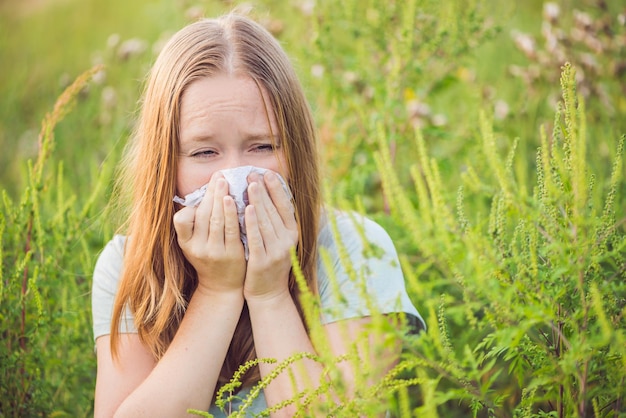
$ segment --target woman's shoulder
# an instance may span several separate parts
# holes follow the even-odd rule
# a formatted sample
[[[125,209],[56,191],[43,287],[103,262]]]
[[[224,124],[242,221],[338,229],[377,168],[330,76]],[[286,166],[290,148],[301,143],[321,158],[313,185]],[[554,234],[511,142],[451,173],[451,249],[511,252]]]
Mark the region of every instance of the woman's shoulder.
[[[115,235],[104,247],[99,256],[94,269],[92,287],[92,312],[94,339],[110,333],[112,311],[123,265],[124,249],[126,237],[121,235]],[[125,320],[124,324],[120,325],[125,332],[132,332],[132,327],[126,324],[132,324],[132,321]],[[124,318],[130,317],[127,313]]]
[[[322,218],[320,232],[318,239],[318,284],[323,285],[329,274],[348,279],[349,271],[367,270],[374,276],[388,277],[392,275],[398,276],[401,281],[402,274],[395,246],[390,236],[384,228],[376,222],[364,215],[352,211],[326,210]]]
[[[97,259],[94,271],[94,286],[102,286],[111,289],[115,289],[123,265],[124,249],[126,241],[126,236],[122,235],[115,235],[104,247]]]
[[[357,247],[361,248],[370,244],[374,244],[382,247],[395,253],[395,249],[391,238],[386,230],[379,224],[367,216],[357,212],[334,209],[325,209],[322,213],[318,238],[318,245],[322,247],[336,247],[338,239],[345,247]]]
[[[369,316],[373,306],[380,313],[385,314],[403,312],[423,322],[417,310],[408,296],[399,258],[391,237],[381,225],[366,216],[355,212],[334,210],[327,210],[322,217],[318,246],[320,251],[318,262],[318,291],[320,296],[322,311],[322,323],[328,323],[343,319]]]
[[[111,238],[105,246],[101,254],[112,255],[123,256],[124,248],[127,239],[125,235],[117,234]]]

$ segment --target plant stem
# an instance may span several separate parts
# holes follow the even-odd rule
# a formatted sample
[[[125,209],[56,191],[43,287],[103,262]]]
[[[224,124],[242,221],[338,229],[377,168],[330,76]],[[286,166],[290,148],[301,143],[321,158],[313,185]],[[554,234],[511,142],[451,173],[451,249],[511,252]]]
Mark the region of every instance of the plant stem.
[[[23,275],[21,291],[22,300],[21,301],[21,319],[19,344],[21,349],[25,351],[26,345],[25,331],[26,325],[26,295],[28,287],[28,266],[25,266]],[[24,254],[29,254],[31,247],[31,239],[32,233],[33,219],[31,215],[28,225],[26,241],[24,249]]]
[[[557,316],[559,319],[557,326],[558,331],[556,337],[556,350],[557,358],[561,359],[562,351],[562,330],[563,324],[561,320],[561,306],[559,303],[558,307]],[[560,383],[559,388],[559,396],[557,406],[558,414],[559,418],[564,418],[564,407],[563,403],[564,395],[564,385]]]
[[[586,361],[584,365],[583,372],[580,381],[580,392],[579,397],[580,395],[579,408],[579,416],[584,418],[586,407],[586,382],[588,374],[589,362],[590,361]]]

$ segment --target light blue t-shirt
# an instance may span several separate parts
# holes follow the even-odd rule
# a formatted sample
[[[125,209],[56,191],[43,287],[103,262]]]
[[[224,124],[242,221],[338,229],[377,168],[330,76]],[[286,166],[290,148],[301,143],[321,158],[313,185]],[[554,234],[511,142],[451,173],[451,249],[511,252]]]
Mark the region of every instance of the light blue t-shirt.
[[[400,264],[391,238],[383,228],[368,218],[352,213],[333,211],[322,216],[318,245],[317,277],[321,311],[320,323],[325,324],[345,319],[370,316],[372,312],[369,306],[383,314],[403,312],[415,320],[417,328],[425,328],[424,321],[408,297]],[[125,237],[117,234],[104,248],[95,266],[92,293],[92,306],[94,339],[110,333],[112,310],[123,263]],[[127,309],[120,324],[120,333],[137,332],[134,326],[132,313]],[[250,407],[248,417],[259,413],[267,407],[262,391]],[[243,388],[228,406],[233,411],[238,410],[242,400],[246,397],[251,388]],[[227,416],[213,404],[209,412],[216,417]]]

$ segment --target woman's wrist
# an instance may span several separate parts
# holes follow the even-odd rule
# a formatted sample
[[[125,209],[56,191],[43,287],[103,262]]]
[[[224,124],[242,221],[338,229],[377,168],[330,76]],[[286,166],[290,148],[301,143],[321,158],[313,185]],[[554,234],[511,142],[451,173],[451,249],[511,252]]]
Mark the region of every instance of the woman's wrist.
[[[210,301],[213,303],[218,303],[223,302],[227,304],[231,304],[239,302],[243,303],[244,299],[243,288],[228,288],[222,289],[205,286],[199,284],[194,293],[192,298]]]
[[[247,303],[250,310],[254,310],[256,308],[265,308],[282,307],[289,303],[294,303],[291,295],[287,287],[286,288],[278,292],[267,293],[263,294],[251,295],[245,295],[245,299]]]

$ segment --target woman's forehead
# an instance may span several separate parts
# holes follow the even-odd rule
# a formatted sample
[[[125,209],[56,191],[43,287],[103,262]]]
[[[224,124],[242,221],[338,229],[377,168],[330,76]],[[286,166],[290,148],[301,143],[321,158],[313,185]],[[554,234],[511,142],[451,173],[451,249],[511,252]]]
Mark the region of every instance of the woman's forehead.
[[[180,110],[180,120],[181,140],[193,139],[199,137],[208,137],[218,134],[216,131],[231,129],[241,131],[246,137],[273,136],[279,134],[275,113],[268,96],[263,87],[249,76],[220,75],[199,79],[190,84],[182,98]]]

